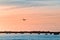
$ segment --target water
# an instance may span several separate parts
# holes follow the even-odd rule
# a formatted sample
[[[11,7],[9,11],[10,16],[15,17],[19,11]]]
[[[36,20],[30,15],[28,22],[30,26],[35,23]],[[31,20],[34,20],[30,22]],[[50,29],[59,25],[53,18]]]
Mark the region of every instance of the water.
[[[45,35],[33,34],[0,34],[0,40],[60,40],[60,35]]]

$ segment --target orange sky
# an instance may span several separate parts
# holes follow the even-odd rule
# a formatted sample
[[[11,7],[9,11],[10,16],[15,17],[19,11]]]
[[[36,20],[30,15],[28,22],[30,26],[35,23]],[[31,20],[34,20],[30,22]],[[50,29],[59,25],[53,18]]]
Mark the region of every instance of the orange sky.
[[[60,9],[56,7],[55,8],[53,7],[31,7],[17,8],[12,8],[16,6],[0,6],[0,31],[60,31]],[[22,21],[23,18],[28,19],[26,21]]]

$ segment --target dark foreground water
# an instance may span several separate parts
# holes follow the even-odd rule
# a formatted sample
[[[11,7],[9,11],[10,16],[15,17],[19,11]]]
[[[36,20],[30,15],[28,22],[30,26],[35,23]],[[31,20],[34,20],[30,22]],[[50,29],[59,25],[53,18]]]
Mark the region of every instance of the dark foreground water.
[[[33,34],[0,34],[0,40],[60,40],[60,35],[45,35]]]

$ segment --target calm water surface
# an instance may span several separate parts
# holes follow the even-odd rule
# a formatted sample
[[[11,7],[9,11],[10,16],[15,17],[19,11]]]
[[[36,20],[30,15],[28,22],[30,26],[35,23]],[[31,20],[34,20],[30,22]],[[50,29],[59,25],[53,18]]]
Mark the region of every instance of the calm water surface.
[[[0,40],[60,40],[60,35],[45,35],[33,34],[0,34]]]

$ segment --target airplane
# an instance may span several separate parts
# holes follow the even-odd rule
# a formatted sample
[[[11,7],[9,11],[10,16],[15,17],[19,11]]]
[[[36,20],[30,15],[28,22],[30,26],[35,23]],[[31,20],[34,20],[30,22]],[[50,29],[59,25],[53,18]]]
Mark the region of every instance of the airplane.
[[[26,21],[26,19],[24,18],[21,20]]]

